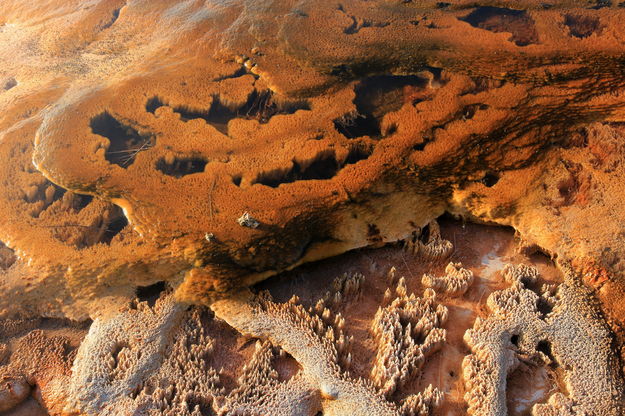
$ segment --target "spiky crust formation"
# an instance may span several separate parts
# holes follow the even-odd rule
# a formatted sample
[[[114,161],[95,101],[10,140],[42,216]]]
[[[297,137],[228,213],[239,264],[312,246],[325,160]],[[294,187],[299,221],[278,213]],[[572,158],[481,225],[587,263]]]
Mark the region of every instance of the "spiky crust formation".
[[[349,378],[343,371],[351,362],[349,346],[340,327],[340,319],[333,319],[326,308],[318,315],[297,304],[297,298],[283,304],[274,303],[264,295],[259,297],[230,299],[216,302],[212,307],[216,314],[244,334],[270,340],[274,345],[278,345],[291,355],[302,367],[302,381],[307,383],[313,391],[319,391],[321,409],[315,409],[312,414],[319,410],[328,415],[402,415],[427,414],[430,407],[440,403],[442,396],[437,390],[430,388],[418,396],[406,400],[398,406],[384,398],[384,394],[391,396],[399,379],[403,381],[418,372],[418,365],[429,354],[436,351],[435,345],[444,341],[444,332],[433,331],[423,345],[415,345],[415,339],[422,335],[428,336],[430,331],[442,324],[444,308],[421,315],[421,313],[434,307],[432,297],[424,300],[413,295],[399,297],[387,308],[381,309],[373,324],[373,331],[378,334],[379,349],[378,366],[396,359],[395,366],[388,371],[374,370],[373,375],[374,383],[383,388],[377,389],[370,381]],[[409,323],[406,329],[399,328],[398,339],[388,333],[398,328],[390,328],[392,317],[396,317],[395,325],[401,325],[398,320],[400,314]]]
[[[409,262],[401,269],[410,272],[410,266],[435,276],[447,273],[474,274],[471,286],[462,294],[440,293],[423,285],[413,272],[409,278],[399,276],[398,268],[376,266],[389,255],[380,253],[371,264],[371,253],[361,254],[367,266],[342,273],[311,291],[275,278],[276,286],[256,293],[242,292],[236,297],[214,303],[212,311],[178,303],[166,287],[154,304],[137,301],[119,313],[96,319],[77,354],[71,375],[67,371],[61,384],[45,383],[45,378],[24,367],[21,386],[29,390],[35,385],[40,388],[46,405],[55,409],[52,414],[118,415],[258,415],[362,415],[425,416],[455,412],[485,415],[524,414],[532,410],[537,416],[579,411],[590,415],[617,414],[623,390],[610,335],[595,307],[588,302],[588,292],[571,283],[572,274],[561,284],[561,276],[551,275],[555,266],[536,268],[524,265],[508,266],[494,275],[467,265],[472,262],[460,257],[466,266],[437,264],[423,256],[407,259],[401,249],[395,248],[397,257]],[[525,378],[523,372],[539,375],[542,367],[554,380]],[[12,405],[23,398],[25,389],[13,388]],[[6,333],[15,334],[15,324],[8,323]],[[20,372],[3,372],[19,381]],[[534,398],[519,408],[525,394]],[[455,252],[464,255],[467,246],[458,246]],[[566,334],[575,334],[574,343]],[[486,299],[490,315],[483,307]],[[588,389],[594,396],[582,395]]]
[[[450,262],[445,269],[445,275],[440,277],[435,276],[431,274],[424,274],[422,278],[422,284],[435,290],[446,294],[450,296],[462,296],[468,289],[473,281],[473,273],[469,270],[462,268],[462,264]]]
[[[558,392],[549,398],[548,403],[535,405],[532,411],[534,416],[569,415],[617,416],[623,413],[623,385],[611,347],[611,337],[596,308],[585,300],[589,291],[572,282],[566,282],[555,288],[546,286],[537,293],[527,287],[536,282],[537,272],[534,267],[507,265],[503,272],[505,279],[511,286],[506,289],[492,293],[486,301],[491,314],[485,319],[477,319],[472,329],[467,331],[464,338],[473,353],[464,358],[463,375],[467,391],[465,398],[469,406],[469,414],[484,416],[507,414],[506,397],[506,379],[522,360],[529,360],[545,365],[555,361],[565,370],[564,378],[568,395]]]

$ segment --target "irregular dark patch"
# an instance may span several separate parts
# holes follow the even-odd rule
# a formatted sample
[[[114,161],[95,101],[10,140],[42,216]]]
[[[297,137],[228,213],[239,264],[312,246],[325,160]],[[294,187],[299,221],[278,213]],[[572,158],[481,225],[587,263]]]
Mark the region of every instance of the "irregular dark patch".
[[[430,236],[430,226],[431,225],[427,224],[422,228],[420,235],[416,238],[420,241],[425,244],[427,244],[429,240]],[[417,240],[412,241],[416,243]]]
[[[106,227],[100,240],[100,242],[110,245],[112,241],[117,235],[121,233],[124,228],[129,224],[128,220],[123,213],[120,207],[114,207],[117,208],[116,215],[112,215]]]
[[[350,139],[366,136],[376,139],[381,138],[381,133],[379,123],[372,115],[364,115],[357,113],[349,113],[333,121],[335,129],[344,136]]]
[[[105,154],[106,160],[121,167],[126,168],[134,162],[136,156],[139,152],[147,150],[155,145],[155,139],[153,135],[139,133],[136,129],[128,125],[123,124],[109,113],[106,111],[91,119],[90,125],[93,133],[105,137],[109,140],[110,144]]]
[[[412,148],[415,151],[422,151],[426,148],[424,147],[430,142],[425,140],[420,143],[413,145]]]
[[[493,172],[489,172],[485,174],[485,176],[479,181],[487,187],[493,187],[499,180],[499,175]]]
[[[163,158],[159,159],[156,165],[156,169],[166,175],[178,178],[191,174],[203,172],[207,162],[206,158],[198,156],[188,156],[186,157],[175,157],[173,162],[169,163]]]
[[[228,79],[238,78],[245,75],[250,74],[251,74],[246,68],[246,67],[242,65],[241,67],[240,67],[235,71],[233,73],[224,75],[213,79],[214,82],[219,82]]]
[[[601,34],[602,28],[598,17],[575,14],[566,14],[564,17],[564,23],[569,29],[570,35],[581,39],[588,37],[594,33],[598,35]]]
[[[378,227],[374,224],[368,224],[367,227],[367,239],[369,243],[378,243],[382,241],[383,240]]]
[[[340,64],[332,67],[330,71],[330,75],[338,77],[342,79],[349,79],[354,77],[353,71],[349,65],[345,64]]]
[[[537,344],[536,349],[537,351],[541,352],[547,356],[551,361],[551,365],[557,366],[557,363],[553,355],[550,342],[546,340],[542,340]]]
[[[540,297],[537,303],[537,308],[538,310],[541,314],[541,319],[545,319],[548,314],[552,312],[553,308],[553,305],[543,297]]]
[[[354,16],[350,16],[352,23],[348,27],[344,29],[344,33],[350,35],[358,33],[361,29],[370,27],[381,28],[388,26],[390,24],[387,22],[380,22],[368,19],[364,19],[358,18]]]
[[[381,123],[384,115],[390,112],[399,110],[406,102],[410,102],[414,92],[424,89],[427,81],[422,78],[412,75],[405,76],[385,75],[364,78],[355,88],[356,96],[354,100],[356,107],[356,112],[346,114],[334,120],[335,129],[344,136],[351,139],[366,136],[376,139],[382,138]]]
[[[339,171],[339,165],[333,151],[321,153],[313,159],[304,164],[294,161],[292,167],[285,171],[273,171],[262,174],[253,182],[264,185],[275,188],[282,184],[294,182],[300,180],[319,180],[330,179]]]
[[[78,212],[85,208],[92,202],[93,196],[89,195],[77,194],[72,192],[68,192],[65,197],[69,201],[67,201],[69,205],[69,209]]]
[[[599,10],[600,9],[607,7],[611,7],[612,5],[612,1],[610,0],[597,0],[594,6],[589,7],[589,9]]]
[[[343,166],[354,164],[362,160],[366,160],[372,153],[374,149],[361,146],[353,146],[350,150],[343,164]]]
[[[344,161],[341,164],[337,159],[334,151],[328,151],[320,153],[314,158],[305,162],[299,162],[293,159],[291,168],[284,170],[275,170],[260,174],[253,183],[257,183],[274,188],[276,188],[282,184],[291,183],[304,180],[325,180],[333,178],[345,166],[356,163],[369,157],[373,149],[366,149],[362,147],[354,147],[350,151]]]
[[[470,24],[471,26],[497,33],[502,32],[508,32],[513,35],[507,40],[514,42],[518,46],[525,46],[538,43],[538,33],[535,27],[535,22],[525,10],[519,10],[487,6],[477,8],[468,15],[460,19]]]
[[[393,124],[390,124],[386,130],[386,131],[383,132],[383,136],[386,137],[393,135],[397,130],[397,124],[395,123],[391,123]]]
[[[167,288],[165,281],[159,281],[159,282],[146,286],[138,286],[136,289],[136,295],[139,301],[143,302],[147,302],[150,307],[153,307],[163,291],[165,291]]]
[[[241,105],[228,105],[222,102],[219,95],[214,95],[212,103],[207,110],[191,108],[186,106],[177,106],[172,109],[180,115],[181,120],[186,122],[195,119],[203,119],[208,123],[224,134],[228,134],[228,124],[231,119],[240,118],[251,120],[256,120],[262,124],[267,123],[274,115],[283,114],[292,114],[299,110],[310,110],[310,106],[308,100],[275,100],[274,93],[270,90],[266,90],[262,91],[254,90],[248,97],[247,101]],[[165,101],[157,97],[148,100],[146,107],[147,111],[154,110],[159,107],[165,105]]]
[[[147,100],[145,107],[147,112],[154,114],[156,110],[157,109],[161,107],[167,105],[157,96],[155,96]]]
[[[116,22],[119,17],[121,9],[122,8],[118,8],[114,10],[113,9],[110,20],[101,26],[101,30],[104,30],[109,28]]]
[[[566,206],[571,205],[575,195],[576,194],[577,184],[573,177],[571,177],[566,179],[559,182],[557,186],[560,197],[562,197],[564,201],[563,204]]]
[[[6,80],[3,86],[3,88],[6,92],[7,91],[11,89],[16,86],[17,86],[17,81],[14,79],[16,78],[10,78]]]
[[[423,16],[417,19],[410,20],[409,23],[415,26],[423,26],[429,29],[438,29],[442,28],[442,27],[429,20],[428,16]]]
[[[214,414],[213,411],[214,407],[212,403],[213,401],[212,397],[207,397],[195,392],[187,393],[185,400],[187,403],[187,407],[198,414],[203,415],[209,415]]]
[[[363,28],[372,27],[380,28],[388,26],[391,23],[387,22],[379,21],[363,18],[348,14],[341,3],[337,8],[337,10],[344,14],[352,20],[351,24],[343,30],[344,33],[350,35],[357,33]]]

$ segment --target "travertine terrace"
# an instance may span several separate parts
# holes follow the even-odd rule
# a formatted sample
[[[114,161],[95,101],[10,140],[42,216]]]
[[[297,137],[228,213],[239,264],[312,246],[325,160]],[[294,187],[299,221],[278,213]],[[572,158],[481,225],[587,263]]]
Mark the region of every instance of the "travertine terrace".
[[[0,374],[9,378],[0,395],[0,410],[42,402],[49,413],[122,414],[129,409],[155,414],[273,412],[277,414],[344,414],[367,405],[383,414],[422,414],[463,409],[478,415],[510,411],[519,386],[504,381],[520,372],[552,371],[562,380],[558,392],[533,407],[536,415],[577,412],[600,413],[622,394],[620,358],[625,358],[625,246],[623,239],[625,180],[625,6],[613,1],[506,1],[306,0],[81,0],[33,2],[5,0],[0,6],[0,261]],[[445,213],[465,222],[512,227],[522,253],[542,253],[552,259],[562,278],[543,292],[522,279],[496,283],[474,300],[481,279],[471,254],[458,256],[458,244],[432,221]],[[388,243],[419,263],[419,272],[410,274],[405,256],[381,279],[344,269],[333,285],[305,299],[297,287],[313,275],[288,284],[289,297],[279,300],[259,290],[309,264],[360,249],[383,249]],[[576,352],[593,352],[609,368],[603,377],[586,377],[601,399],[597,404],[581,400],[575,379],[581,370],[566,363],[573,358],[562,339],[573,331],[596,334]],[[255,348],[220,376],[218,335],[203,332],[209,320],[258,341]],[[457,365],[467,356],[464,373],[476,375],[447,389],[426,370],[446,342],[454,346]],[[368,364],[353,367],[354,354],[342,353],[352,325],[374,341],[362,347]],[[201,381],[170,392],[166,383],[181,383],[181,364],[162,359],[165,350],[191,361]],[[481,320],[461,323],[466,345],[444,317],[464,301]],[[373,315],[341,325],[340,310],[354,297],[374,308]],[[495,338],[511,326],[524,329],[513,349],[507,342],[485,353],[479,340]],[[498,381],[477,382],[486,354],[501,365]],[[315,347],[302,349],[282,333],[295,331]],[[20,353],[35,345],[41,360],[26,363]],[[544,300],[554,311],[541,318],[534,309]],[[551,345],[549,355],[541,345],[524,344],[524,336]],[[138,343],[122,334],[147,330]],[[291,369],[282,373],[271,366],[278,360]],[[155,305],[137,304],[138,299],[159,298]],[[522,305],[500,304],[510,294]],[[187,344],[172,343],[171,336],[189,338]],[[517,321],[503,316],[514,306]],[[110,407],[110,397],[119,397],[118,408]],[[145,322],[144,328],[129,329],[135,321]],[[302,399],[286,403],[280,397]]]

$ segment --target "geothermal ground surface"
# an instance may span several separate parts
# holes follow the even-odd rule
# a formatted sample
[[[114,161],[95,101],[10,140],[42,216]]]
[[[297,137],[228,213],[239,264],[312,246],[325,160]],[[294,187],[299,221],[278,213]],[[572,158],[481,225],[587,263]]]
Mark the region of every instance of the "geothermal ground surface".
[[[607,1],[505,1],[279,0],[80,0],[33,2],[6,0],[0,5],[0,413],[5,414],[100,415],[452,415],[623,415],[623,360],[625,356],[625,209],[625,40],[623,3]]]

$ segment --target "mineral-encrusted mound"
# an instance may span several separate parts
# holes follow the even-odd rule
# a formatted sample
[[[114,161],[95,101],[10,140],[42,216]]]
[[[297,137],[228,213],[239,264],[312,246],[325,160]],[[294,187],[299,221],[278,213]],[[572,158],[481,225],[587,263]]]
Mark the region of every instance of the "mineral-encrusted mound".
[[[276,278],[239,295],[212,303],[212,309],[178,303],[168,287],[132,302],[130,306],[94,321],[77,352],[69,375],[67,360],[54,359],[60,351],[51,346],[46,365],[35,372],[17,364],[0,368],[12,387],[12,406],[31,390],[41,389],[40,401],[52,414],[113,415],[324,415],[490,415],[620,414],[623,401],[624,385],[608,328],[586,289],[573,281],[570,268],[564,278],[555,266],[541,257],[518,254],[510,232],[490,233],[486,227],[446,227],[446,236],[456,234],[453,262],[433,261],[423,253],[413,256],[399,247],[364,251],[306,268],[307,282],[294,286],[291,279]],[[463,293],[435,291],[417,276],[472,275]],[[23,322],[21,345],[40,339],[40,329],[29,330]],[[505,261],[517,262],[493,273],[491,264]],[[45,382],[62,368],[61,384]],[[20,337],[20,333],[7,323],[6,337]],[[14,351],[11,360],[19,363],[21,352]],[[335,280],[327,275],[330,271],[339,273]],[[33,328],[41,326],[42,322],[31,322]]]
[[[532,415],[543,416],[563,414],[618,415],[623,413],[623,384],[612,350],[609,332],[595,308],[586,301],[590,293],[578,284],[565,282],[556,288],[546,286],[537,294],[525,286],[535,283],[536,270],[525,267],[515,268],[509,264],[503,272],[507,281],[512,283],[511,287],[491,294],[486,302],[492,314],[487,319],[476,319],[473,329],[467,331],[464,338],[473,352],[463,360],[463,375],[467,389],[465,399],[469,405],[468,414],[491,415],[507,414],[506,397],[506,379],[519,364],[521,360],[529,360],[548,365],[553,361],[564,370],[564,379],[567,393],[558,392],[550,397],[548,403],[535,404]]]
[[[86,8],[77,2],[29,6],[17,1],[4,2],[0,26],[0,49],[5,66],[0,70],[0,156],[7,161],[0,169],[0,205],[5,214],[0,221],[0,239],[9,249],[2,251],[2,288],[13,303],[1,302],[3,315],[22,312],[79,318],[105,313],[132,299],[136,288],[166,281],[177,287],[177,298],[203,303],[297,265],[354,249],[406,238],[447,209],[472,219],[513,225],[526,241],[572,262],[599,291],[607,312],[618,318],[625,315],[617,300],[623,293],[620,233],[622,181],[623,62],[621,24],[625,11],[608,1],[589,7],[562,2],[491,2],[482,6],[462,0],[447,3],[370,1],[318,2],[240,2],[189,2],[99,1]],[[605,227],[593,227],[593,218],[605,218]]]

